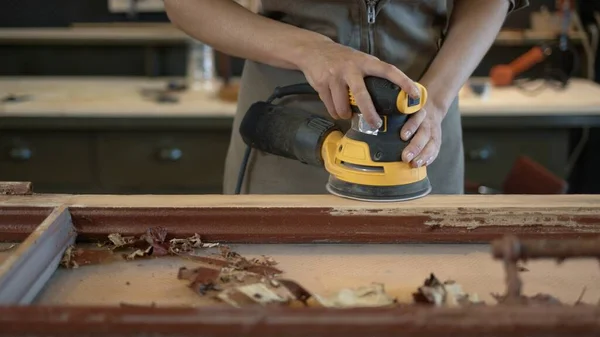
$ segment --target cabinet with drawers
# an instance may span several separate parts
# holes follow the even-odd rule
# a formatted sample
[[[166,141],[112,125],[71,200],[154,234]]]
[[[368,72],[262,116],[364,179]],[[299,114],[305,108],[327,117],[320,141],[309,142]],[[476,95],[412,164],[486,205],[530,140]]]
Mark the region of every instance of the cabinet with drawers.
[[[561,178],[565,178],[565,170],[568,162],[569,152],[569,129],[543,128],[484,128],[465,128],[463,132],[463,143],[465,155],[465,180],[499,190],[518,156],[523,155],[530,158]]]
[[[126,193],[146,192],[161,193],[187,193],[201,191],[205,193],[221,193],[222,169],[230,137],[229,130],[206,130],[201,132],[187,131],[178,132],[174,131],[160,131],[156,132],[142,131],[127,132],[121,131],[100,133],[97,138],[98,168],[98,177],[101,185],[109,190]]]
[[[96,160],[94,146],[94,136],[83,132],[45,131],[34,131],[16,130],[7,132],[0,132],[0,180],[6,181],[25,180],[34,182],[45,190],[49,190],[57,192],[67,192],[73,190],[85,190],[94,184]]]
[[[32,181],[35,192],[66,193],[172,194],[183,193],[206,194],[221,193],[223,169],[231,131],[231,119],[217,120],[208,119],[199,121],[139,119],[125,123],[118,118],[91,122],[87,120],[63,118],[50,119],[10,118],[0,124],[0,181]]]
[[[62,193],[117,193],[122,194],[221,193],[224,164],[231,133],[231,118],[211,119],[200,117],[186,120],[174,118],[124,120],[120,118],[95,120],[66,118],[51,118],[47,119],[9,118],[0,123],[0,180],[23,180],[33,182],[35,191]],[[526,155],[563,178],[569,151],[568,143],[569,127],[547,126],[523,126],[523,120],[516,121],[514,127],[486,121],[472,117],[463,117],[463,136],[465,156],[465,180],[499,189],[518,155]]]

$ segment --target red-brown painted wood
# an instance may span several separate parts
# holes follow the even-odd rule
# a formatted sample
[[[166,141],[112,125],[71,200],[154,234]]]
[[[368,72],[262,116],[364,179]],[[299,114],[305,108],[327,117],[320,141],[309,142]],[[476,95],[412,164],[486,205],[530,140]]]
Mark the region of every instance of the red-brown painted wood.
[[[110,308],[100,307],[28,307],[0,308],[0,334],[15,336],[211,336],[259,337],[272,336],[387,336],[391,335],[414,336],[494,336],[498,337],[577,336],[597,336],[600,329],[600,308],[595,306],[565,307],[558,306],[514,307],[510,306],[476,307],[458,309],[423,307],[356,309],[339,310],[319,308],[250,308],[236,309],[224,307],[214,308],[159,308],[137,307]]]
[[[575,210],[558,210],[554,213],[539,214],[535,211],[491,213],[484,211],[456,211],[450,214],[442,210],[418,210],[397,214],[374,211],[368,212],[342,212],[328,208],[122,208],[70,207],[74,223],[79,233],[79,240],[104,239],[108,234],[117,232],[126,235],[139,235],[149,227],[161,226],[166,228],[172,236],[201,234],[206,240],[235,243],[393,243],[409,242],[432,243],[487,243],[508,233],[515,234],[525,238],[574,238],[593,237],[600,234],[600,213],[580,213]],[[446,225],[450,219],[456,224],[466,223],[471,225]],[[527,224],[521,223],[525,217]]]

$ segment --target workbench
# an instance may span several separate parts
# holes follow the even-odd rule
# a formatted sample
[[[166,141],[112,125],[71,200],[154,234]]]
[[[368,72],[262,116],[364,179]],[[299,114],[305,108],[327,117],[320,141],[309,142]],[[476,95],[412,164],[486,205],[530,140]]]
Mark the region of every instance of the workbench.
[[[452,332],[481,336],[543,336],[593,335],[600,327],[600,309],[596,305],[600,296],[600,277],[597,259],[568,259],[559,264],[550,259],[530,259],[521,274],[524,295],[550,294],[568,306],[488,308],[378,308],[340,311],[309,308],[294,310],[267,307],[235,308],[196,293],[177,276],[180,267],[193,268],[203,263],[177,256],[146,258],[135,261],[118,260],[71,269],[57,266],[67,246],[88,247],[107,238],[107,234],[140,235],[153,226],[166,228],[170,238],[199,234],[205,242],[226,244],[234,251],[250,258],[265,255],[275,260],[285,279],[295,280],[311,293],[327,296],[343,289],[379,283],[401,303],[411,303],[413,292],[433,273],[442,280],[452,280],[493,307],[495,302],[490,293],[503,294],[506,289],[503,261],[492,257],[490,243],[509,233],[521,239],[597,240],[600,233],[600,196],[578,195],[542,196],[433,196],[402,203],[366,203],[329,196],[264,196],[158,195],[148,196],[35,194],[25,189],[0,196],[0,246],[18,245],[0,252],[0,331],[32,336],[83,334],[90,331],[131,336],[152,332],[167,336],[220,331],[223,336],[268,334],[278,327],[284,333],[310,330],[311,336],[331,336],[345,332],[378,334],[394,329],[410,335],[448,334]],[[592,306],[571,306],[579,300]],[[197,254],[207,256],[212,253],[211,248]]]
[[[181,93],[179,103],[159,103],[141,93],[164,89],[170,79],[124,78],[104,78],[6,77],[0,79],[0,93],[29,96],[22,101],[1,103],[0,108],[0,177],[6,180],[32,180],[39,192],[95,193],[220,193],[225,154],[228,147],[235,104],[221,101],[201,93],[191,92]],[[513,88],[493,88],[486,99],[465,95],[460,100],[466,161],[466,180],[496,188],[500,188],[516,157],[521,154],[529,156],[559,176],[564,178],[569,154],[569,131],[575,129],[600,125],[600,85],[581,79],[574,79],[564,92],[549,88],[533,98]]]

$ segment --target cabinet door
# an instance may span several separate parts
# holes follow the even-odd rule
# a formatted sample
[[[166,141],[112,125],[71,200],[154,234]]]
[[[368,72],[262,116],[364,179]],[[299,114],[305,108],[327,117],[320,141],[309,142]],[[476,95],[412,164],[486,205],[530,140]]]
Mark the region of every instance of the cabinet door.
[[[94,163],[93,136],[81,132],[15,131],[15,132],[0,132],[0,180],[7,181],[32,181],[35,192],[60,192],[76,190],[82,191],[87,190],[94,185],[93,171]]]
[[[128,193],[221,193],[225,158],[229,142],[230,135],[229,130],[207,130],[194,132],[155,132],[147,131],[125,132],[110,132],[102,134],[99,138],[99,152],[100,178],[104,187],[109,191]]]
[[[518,156],[524,155],[539,163],[563,179],[568,157],[568,130],[548,129],[479,129],[464,129],[463,136],[465,155],[465,180],[495,188],[499,190]]]

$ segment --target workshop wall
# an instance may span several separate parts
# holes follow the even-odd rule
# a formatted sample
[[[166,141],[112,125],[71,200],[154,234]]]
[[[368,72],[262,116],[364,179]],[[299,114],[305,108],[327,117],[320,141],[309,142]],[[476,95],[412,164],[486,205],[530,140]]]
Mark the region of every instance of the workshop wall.
[[[110,76],[182,76],[185,72],[186,46],[154,47],[151,51],[143,46],[119,46],[115,45],[95,46],[53,45],[0,45],[0,76],[46,75],[53,76],[87,76],[91,75]],[[61,0],[59,6],[55,1],[39,0],[2,0],[0,4],[0,27],[64,27],[77,23],[144,22],[169,22],[165,13],[140,13],[133,19],[124,14],[109,13],[107,0]],[[494,46],[476,70],[475,75],[486,75],[492,65],[510,61],[530,48],[530,46]],[[505,22],[505,28],[529,28],[529,13],[543,6],[554,9],[554,0],[537,0],[527,9],[515,12]],[[239,75],[243,67],[243,60],[233,59],[233,75]]]

